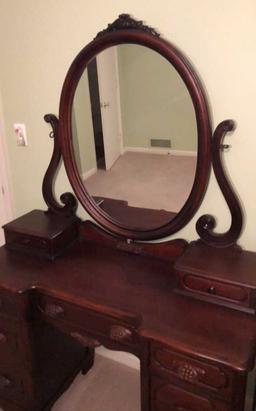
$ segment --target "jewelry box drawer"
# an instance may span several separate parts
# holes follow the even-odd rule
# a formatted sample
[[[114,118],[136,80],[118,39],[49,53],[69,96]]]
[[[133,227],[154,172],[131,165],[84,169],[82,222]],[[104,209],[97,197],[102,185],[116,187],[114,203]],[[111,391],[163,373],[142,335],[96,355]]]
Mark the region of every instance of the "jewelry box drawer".
[[[64,302],[61,300],[46,296],[41,295],[37,301],[37,307],[45,319],[50,322],[67,332],[67,328],[71,330],[71,335],[81,340],[86,340],[86,332],[98,335],[114,342],[123,344],[134,347],[139,346],[140,342],[135,328],[132,324],[128,324],[121,319],[111,317],[86,308],[79,307],[70,303]],[[81,334],[81,329],[84,329],[85,334]],[[78,327],[76,332],[75,326]]]
[[[221,301],[225,301],[235,305],[247,307],[251,307],[253,301],[251,301],[253,297],[248,289],[242,286],[229,283],[199,276],[191,274],[179,272],[178,274],[180,278],[178,291],[188,294],[192,294],[201,296],[210,300]]]
[[[151,351],[151,372],[173,381],[182,381],[189,384],[191,386],[196,386],[210,390],[218,395],[222,396],[223,398],[230,399],[232,394],[233,378],[232,372],[226,369],[224,370],[217,366],[203,362],[199,360],[192,359],[179,353],[176,353],[158,344],[152,344]]]
[[[153,411],[231,411],[230,406],[224,402],[193,393],[177,386],[173,385],[166,381],[158,378],[153,377],[151,380],[151,405]]]

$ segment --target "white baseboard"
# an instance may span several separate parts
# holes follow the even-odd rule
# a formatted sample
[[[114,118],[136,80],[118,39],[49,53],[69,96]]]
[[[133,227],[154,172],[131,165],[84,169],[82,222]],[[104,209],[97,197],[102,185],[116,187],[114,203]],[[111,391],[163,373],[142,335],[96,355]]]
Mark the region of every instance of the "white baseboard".
[[[197,153],[196,151],[184,150],[174,150],[170,148],[166,148],[148,147],[124,147],[124,153],[127,152],[133,152],[151,154],[170,155],[181,156],[197,157]]]
[[[120,363],[135,369],[140,370],[140,362],[138,358],[133,355],[129,353],[124,352],[107,350],[107,349],[101,346],[102,347],[100,347],[96,349],[96,353],[112,360]]]
[[[93,167],[95,168],[92,168],[87,171],[81,175],[83,180],[85,180],[93,175],[97,172],[97,167]]]

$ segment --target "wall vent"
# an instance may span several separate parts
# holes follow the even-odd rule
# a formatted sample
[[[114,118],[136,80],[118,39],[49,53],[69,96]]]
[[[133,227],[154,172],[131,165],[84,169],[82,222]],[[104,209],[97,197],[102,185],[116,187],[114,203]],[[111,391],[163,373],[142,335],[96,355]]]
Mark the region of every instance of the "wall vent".
[[[169,139],[150,139],[150,143],[151,147],[156,147],[167,148],[171,148],[171,140]]]

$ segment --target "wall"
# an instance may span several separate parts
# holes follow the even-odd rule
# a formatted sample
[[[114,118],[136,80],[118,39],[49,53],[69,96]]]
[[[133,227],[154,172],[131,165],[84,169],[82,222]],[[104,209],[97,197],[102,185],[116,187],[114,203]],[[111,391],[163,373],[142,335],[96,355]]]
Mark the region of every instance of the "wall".
[[[226,138],[226,142],[232,144],[232,150],[224,156],[226,165],[245,208],[245,227],[240,243],[248,249],[256,250],[255,231],[256,226],[255,199],[255,171],[256,143],[254,126],[256,85],[254,78],[256,71],[256,57],[255,53],[256,35],[256,0],[161,0],[157,1],[117,0],[87,2],[80,0],[49,0],[39,1],[25,0],[21,2],[0,0],[1,11],[0,42],[1,57],[0,76],[6,132],[11,168],[13,189],[15,198],[15,213],[19,215],[35,207],[40,208],[44,207],[40,190],[41,181],[52,152],[52,141],[48,138],[49,128],[43,121],[43,115],[48,112],[58,113],[58,104],[63,80],[71,62],[79,50],[120,13],[127,12],[144,21],[159,30],[163,37],[171,41],[189,57],[206,87],[209,99],[214,127],[223,119],[234,118],[237,123],[237,131],[231,136]],[[230,222],[229,211],[212,176],[207,194],[200,209],[191,223],[174,237],[196,238],[195,221],[203,213],[214,213],[218,219],[218,231],[227,228]],[[26,149],[16,147],[12,128],[13,122],[26,122],[29,145]],[[71,188],[62,169],[57,182],[57,193]]]
[[[6,145],[6,142],[4,138],[5,133],[4,126],[2,111],[2,98],[0,93],[0,247],[5,243],[4,236],[4,232],[1,227],[5,224],[13,219],[12,204],[12,198],[11,187],[9,183],[10,178],[9,173],[9,168],[8,153]]]
[[[171,139],[171,148],[175,150],[181,150],[196,151],[197,147],[197,129],[194,109],[191,98],[184,83],[174,68],[170,65],[168,61],[152,50],[142,46],[129,44],[118,46],[118,54],[121,106],[123,138],[125,147],[150,147],[150,139]]]

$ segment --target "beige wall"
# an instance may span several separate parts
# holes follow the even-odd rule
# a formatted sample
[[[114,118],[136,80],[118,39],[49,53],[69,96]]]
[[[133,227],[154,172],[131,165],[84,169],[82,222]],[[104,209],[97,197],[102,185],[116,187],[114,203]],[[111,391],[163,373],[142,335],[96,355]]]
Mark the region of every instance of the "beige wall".
[[[43,175],[52,151],[52,142],[48,137],[49,127],[43,121],[43,115],[48,112],[58,113],[58,106],[62,83],[71,61],[84,44],[93,39],[96,33],[116,18],[119,13],[127,12],[157,28],[166,39],[176,44],[192,61],[207,89],[214,126],[223,119],[234,118],[237,122],[237,130],[232,137],[227,137],[226,142],[232,144],[232,150],[225,155],[226,165],[245,208],[245,227],[240,244],[250,249],[256,250],[255,232],[256,226],[255,202],[256,198],[255,175],[256,144],[254,119],[255,113],[256,82],[254,81],[256,70],[256,54],[255,50],[256,36],[256,0],[163,0],[131,1],[117,0],[87,2],[80,0],[40,0],[8,1],[0,0],[1,17],[0,32],[0,77],[7,142],[9,151],[16,216],[36,207],[45,207],[41,197],[40,187]],[[220,192],[212,176],[206,197],[194,220],[181,232],[175,235],[189,239],[197,237],[195,231],[195,220],[203,213],[212,213],[217,216],[220,230],[228,227],[230,219],[228,210]],[[16,147],[12,127],[13,122],[26,122],[29,145],[26,149]],[[57,182],[57,193],[71,188],[62,169]]]
[[[191,98],[184,83],[176,71],[169,63],[169,62],[157,53],[150,49],[142,46],[132,44],[118,46],[118,54],[122,123],[123,138],[125,147],[141,147],[146,148],[150,147],[150,139],[164,139],[171,140],[171,148],[175,150],[183,150],[196,151],[197,147],[197,129],[194,109]]]

